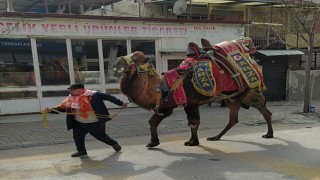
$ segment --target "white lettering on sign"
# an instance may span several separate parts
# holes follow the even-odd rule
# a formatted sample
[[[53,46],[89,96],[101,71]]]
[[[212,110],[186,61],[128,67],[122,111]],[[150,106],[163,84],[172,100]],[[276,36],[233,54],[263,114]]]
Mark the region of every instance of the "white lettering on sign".
[[[1,43],[0,41],[0,45],[3,46],[20,46],[29,47],[32,45],[30,43],[24,42],[10,42],[2,41]]]

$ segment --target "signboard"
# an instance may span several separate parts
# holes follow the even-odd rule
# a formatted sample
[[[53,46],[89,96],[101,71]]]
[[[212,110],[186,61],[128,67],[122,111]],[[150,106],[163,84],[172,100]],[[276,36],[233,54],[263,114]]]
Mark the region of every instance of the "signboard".
[[[199,23],[200,24],[192,23],[144,22],[140,21],[123,21],[99,20],[69,19],[60,20],[58,21],[54,19],[38,20],[20,20],[0,20],[0,30],[2,31],[8,29],[12,31],[5,36],[18,35],[51,36],[74,36],[97,37],[101,36],[106,37],[175,37],[179,38],[184,37],[200,37],[212,39],[219,38],[222,34],[234,37],[243,37],[244,31],[244,27],[241,25],[217,24]]]

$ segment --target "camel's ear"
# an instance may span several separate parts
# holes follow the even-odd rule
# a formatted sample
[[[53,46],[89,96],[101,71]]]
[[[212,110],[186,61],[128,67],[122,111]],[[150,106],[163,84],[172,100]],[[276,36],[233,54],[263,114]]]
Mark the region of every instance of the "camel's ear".
[[[212,48],[212,46],[210,42],[206,39],[201,38],[201,39],[202,48],[205,49]]]

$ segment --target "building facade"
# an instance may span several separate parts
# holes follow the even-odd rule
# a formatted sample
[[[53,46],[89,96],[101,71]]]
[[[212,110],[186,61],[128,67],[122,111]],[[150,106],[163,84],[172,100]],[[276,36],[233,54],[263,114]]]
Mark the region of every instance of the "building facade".
[[[67,87],[73,83],[84,83],[88,89],[92,89],[113,94],[121,99],[126,100],[119,90],[119,80],[120,74],[112,70],[112,65],[116,58],[138,50],[144,52],[154,64],[158,73],[165,71],[174,67],[184,59],[188,42],[200,43],[200,38],[205,38],[213,43],[240,38],[244,36],[244,22],[228,23],[215,23],[208,21],[171,20],[155,19],[85,16],[64,15],[60,16],[44,14],[40,15],[22,15],[18,13],[11,14],[0,20],[0,27],[3,33],[0,42],[0,114],[10,114],[39,112],[46,107],[51,107],[56,105],[68,95]],[[110,103],[108,106],[112,108],[116,106]]]

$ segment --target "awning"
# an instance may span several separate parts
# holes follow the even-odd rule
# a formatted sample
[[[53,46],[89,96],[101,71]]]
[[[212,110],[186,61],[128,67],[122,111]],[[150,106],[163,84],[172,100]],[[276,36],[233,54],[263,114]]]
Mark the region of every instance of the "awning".
[[[297,55],[301,55],[305,54],[305,53],[299,50],[288,49],[286,50],[257,50],[257,52],[266,56],[282,56]]]

